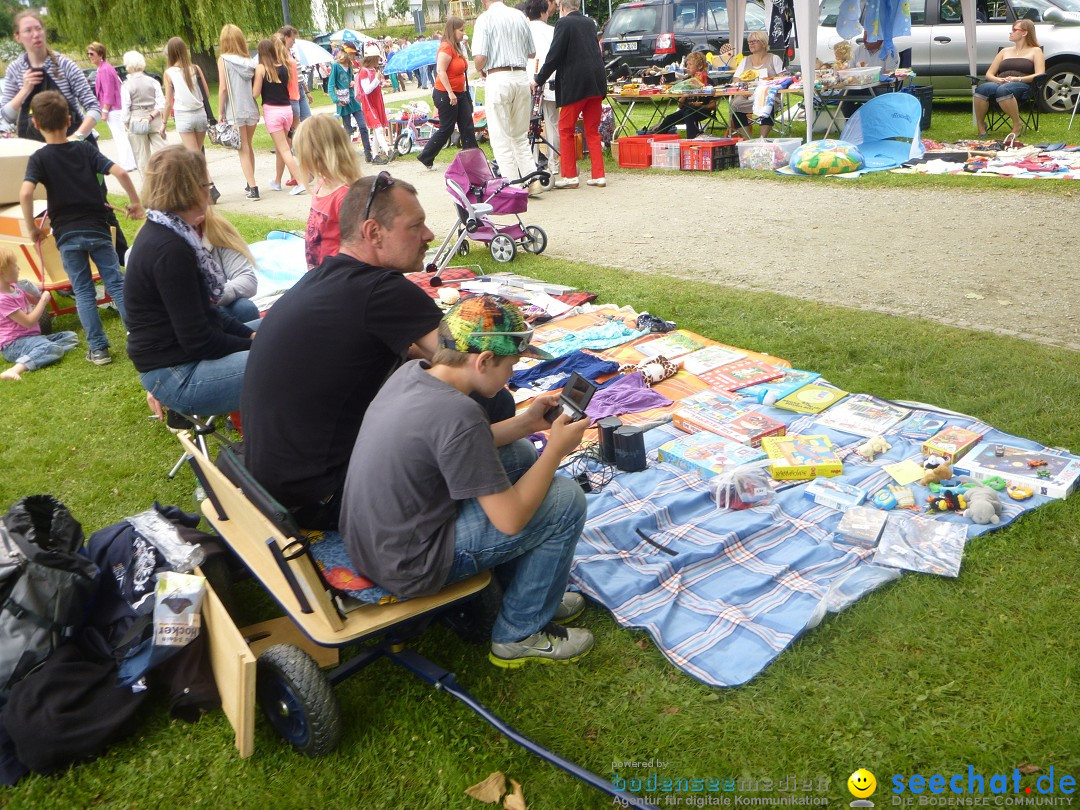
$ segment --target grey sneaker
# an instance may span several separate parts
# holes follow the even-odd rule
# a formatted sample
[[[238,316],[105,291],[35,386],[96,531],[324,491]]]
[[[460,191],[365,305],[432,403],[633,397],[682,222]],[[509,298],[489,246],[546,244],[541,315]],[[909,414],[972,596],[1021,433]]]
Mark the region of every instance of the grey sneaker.
[[[567,591],[564,595],[553,617],[553,621],[561,624],[565,624],[571,622],[579,617],[583,613],[586,606],[586,601],[582,594],[577,592]]]
[[[111,363],[113,359],[108,348],[102,348],[89,350],[85,358],[96,365],[101,366],[106,365]]]
[[[552,622],[536,633],[518,642],[502,643],[492,643],[489,661],[500,668],[512,669],[524,666],[531,662],[542,663],[566,663],[578,660],[592,648],[594,640],[590,631],[579,628],[565,628]]]

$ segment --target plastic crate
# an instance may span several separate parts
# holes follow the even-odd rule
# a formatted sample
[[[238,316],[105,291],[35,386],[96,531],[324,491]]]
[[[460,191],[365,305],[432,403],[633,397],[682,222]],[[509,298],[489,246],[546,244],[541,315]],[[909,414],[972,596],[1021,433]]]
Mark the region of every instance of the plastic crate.
[[[680,142],[680,161],[681,169],[685,171],[718,171],[731,168],[737,168],[739,163],[737,146],[735,139],[697,139]]]
[[[652,145],[654,141],[678,141],[680,137],[676,134],[657,134],[653,135],[627,136],[620,137],[617,141],[618,147],[618,166],[626,168],[649,168],[652,164]]]
[[[651,146],[652,154],[652,169],[679,170],[681,157],[680,140],[674,140],[660,141],[654,140]]]

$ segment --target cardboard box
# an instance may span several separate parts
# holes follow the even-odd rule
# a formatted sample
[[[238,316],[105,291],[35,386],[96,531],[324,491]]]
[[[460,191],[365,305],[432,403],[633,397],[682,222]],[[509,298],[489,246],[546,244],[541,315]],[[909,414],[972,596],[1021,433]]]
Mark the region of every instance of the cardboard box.
[[[677,438],[659,447],[657,452],[659,460],[689,471],[698,473],[704,478],[711,478],[734,469],[738,466],[764,458],[765,454],[759,451],[707,432],[700,432]]]
[[[23,218],[21,205],[17,203],[15,205],[0,207],[0,236],[27,237],[26,228]],[[46,201],[42,199],[34,199],[33,212],[36,219],[46,210]]]
[[[945,428],[926,441],[922,446],[922,453],[927,456],[933,455],[941,457],[950,464],[961,458],[977,443],[981,440],[981,435],[965,428],[954,425]]]
[[[29,157],[45,144],[44,143],[28,139],[14,138],[0,138],[0,205],[10,205],[19,203],[19,195]],[[46,199],[46,193],[43,184],[38,184],[34,199]]]
[[[1034,493],[1053,498],[1065,498],[1075,490],[1080,476],[1080,457],[1065,453],[1061,454],[1013,447],[994,442],[984,442],[973,449],[958,467],[953,468],[956,474],[966,473],[976,480],[983,481],[993,477],[1001,477],[1010,485],[1028,486]],[[1002,454],[998,455],[999,448]]]
[[[843,465],[826,435],[788,435],[786,436],[770,436],[762,439],[762,448],[768,457],[775,460],[768,470],[775,480],[807,480],[819,477],[833,477],[843,473]]]

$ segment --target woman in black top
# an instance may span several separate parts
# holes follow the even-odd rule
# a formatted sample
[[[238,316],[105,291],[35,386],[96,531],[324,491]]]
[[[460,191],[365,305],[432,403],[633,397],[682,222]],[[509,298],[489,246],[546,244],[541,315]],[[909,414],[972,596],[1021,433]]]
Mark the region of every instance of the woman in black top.
[[[299,183],[290,193],[295,196],[306,191],[288,141],[288,135],[293,125],[293,113],[288,91],[289,70],[281,56],[275,40],[263,39],[258,43],[258,64],[255,69],[252,91],[255,97],[262,97],[264,122],[274,142],[276,161],[276,177],[269,187],[276,191],[282,190],[281,181],[284,168],[288,167],[290,174]]]
[[[163,405],[185,414],[214,415],[238,410],[243,376],[254,330],[217,310],[226,279],[221,266],[203,245],[196,229],[203,222],[210,199],[210,183],[204,157],[181,146],[170,146],[151,156],[144,174],[143,200],[148,218],[131,247],[124,287],[128,334],[127,351],[147,391]]]

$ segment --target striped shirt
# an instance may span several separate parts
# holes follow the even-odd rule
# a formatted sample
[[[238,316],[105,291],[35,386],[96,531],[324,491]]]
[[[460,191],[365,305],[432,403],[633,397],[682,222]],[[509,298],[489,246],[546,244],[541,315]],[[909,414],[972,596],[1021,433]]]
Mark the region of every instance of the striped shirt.
[[[471,43],[471,49],[474,56],[479,55],[487,57],[486,70],[490,71],[497,68],[513,67],[524,69],[535,52],[535,46],[531,30],[524,14],[498,0],[492,3],[486,11],[477,18]]]
[[[99,103],[82,71],[72,60],[64,56],[51,52],[43,65],[50,76],[70,103],[96,122],[100,121],[102,117]],[[23,53],[9,64],[6,71],[0,100],[3,118],[12,124],[17,121],[20,110],[10,103],[22,86],[25,73],[30,67],[27,55]]]

